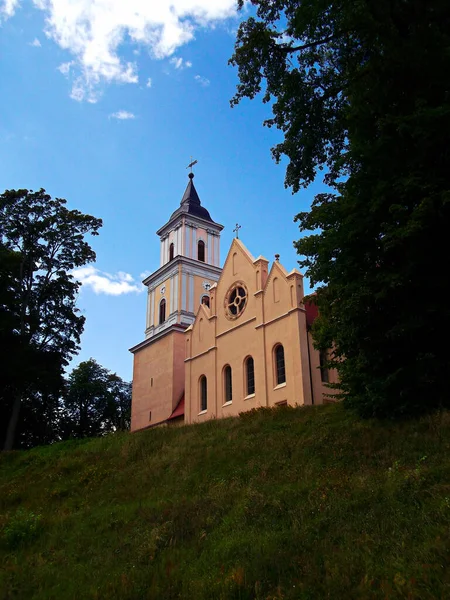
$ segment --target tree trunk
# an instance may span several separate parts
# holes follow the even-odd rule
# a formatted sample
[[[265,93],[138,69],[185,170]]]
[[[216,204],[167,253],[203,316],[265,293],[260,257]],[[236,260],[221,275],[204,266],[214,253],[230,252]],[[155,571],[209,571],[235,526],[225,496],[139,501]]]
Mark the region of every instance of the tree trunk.
[[[11,416],[8,425],[4,447],[5,452],[13,449],[15,438],[17,426],[18,423],[21,405],[21,396],[18,392],[15,396],[13,404]]]

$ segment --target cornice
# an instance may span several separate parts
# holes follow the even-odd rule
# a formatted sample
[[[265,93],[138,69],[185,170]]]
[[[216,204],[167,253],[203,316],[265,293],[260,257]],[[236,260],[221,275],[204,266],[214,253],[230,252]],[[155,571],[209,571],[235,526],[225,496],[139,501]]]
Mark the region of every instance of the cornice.
[[[179,262],[174,258],[173,260],[167,263],[158,269],[152,274],[143,280],[142,283],[147,286],[157,286],[163,281],[173,276],[178,274],[178,266]]]
[[[180,324],[174,324],[169,327],[161,332],[149,338],[130,348],[129,351],[134,354],[136,352],[147,346],[152,344],[166,335],[173,332],[178,332],[183,333],[187,328]]]
[[[171,277],[178,275],[179,271],[179,267],[181,264],[181,274],[194,275],[211,279],[215,281],[219,279],[222,272],[222,268],[206,263],[201,262],[178,254],[174,259],[162,266],[141,282],[148,287],[150,292],[163,282]]]
[[[168,222],[159,229],[156,233],[159,236],[164,236],[169,233],[170,230],[176,228],[184,223],[189,226],[200,227],[206,229],[210,229],[219,232],[223,230],[224,226],[218,223],[212,222],[190,214],[180,214],[173,220]]]

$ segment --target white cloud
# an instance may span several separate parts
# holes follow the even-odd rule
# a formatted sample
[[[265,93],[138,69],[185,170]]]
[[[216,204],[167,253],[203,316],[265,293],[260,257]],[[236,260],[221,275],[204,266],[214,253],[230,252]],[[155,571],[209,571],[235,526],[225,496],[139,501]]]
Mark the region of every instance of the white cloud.
[[[93,290],[95,294],[103,294],[116,296],[131,293],[141,293],[145,288],[141,285],[136,283],[130,274],[120,271],[115,275],[104,272],[92,266],[78,268],[73,270],[72,274],[77,281],[81,282],[84,287],[89,287]]]
[[[172,63],[176,69],[182,68],[183,63],[183,59],[181,58],[173,57],[170,61],[171,65]]]
[[[62,74],[67,76],[69,74],[70,70],[74,63],[74,61],[70,61],[70,62],[63,63],[60,65],[59,65],[58,69]]]
[[[140,273],[140,276],[139,276],[141,280],[146,279],[151,273],[151,271],[142,271],[144,272]]]
[[[91,103],[96,103],[100,96],[99,90],[93,85],[85,81],[81,76],[77,76],[73,81],[70,96],[73,99],[77,101],[81,101],[85,100]],[[76,61],[69,61],[59,65],[57,68],[65,77],[69,78],[76,65]]]
[[[14,15],[16,9],[19,5],[19,0],[0,0],[0,23],[2,17],[6,19]]]
[[[85,80],[82,76],[77,76],[73,82],[70,97],[75,100],[80,102],[84,100],[90,103],[96,103],[101,95],[99,91],[96,87],[96,84]]]
[[[32,0],[35,6],[46,13],[46,35],[75,58],[76,66],[71,96],[77,100],[97,101],[99,94],[98,88],[103,84],[113,82],[126,83],[138,83],[137,65],[133,62],[126,62],[119,55],[119,49],[125,42],[147,48],[153,58],[160,59],[170,57],[181,47],[194,39],[198,28],[212,27],[236,15],[236,0],[46,0]],[[3,4],[0,9],[5,16],[12,16],[19,0],[0,0]],[[180,64],[186,68],[192,65],[187,61]]]
[[[201,86],[206,87],[210,85],[210,80],[205,77],[199,75],[195,75],[194,79],[198,82]]]
[[[174,69],[181,69],[188,68],[192,67],[192,62],[188,61],[184,61],[183,58],[174,56],[175,57],[171,58],[169,62],[176,68]]]
[[[152,86],[152,79],[150,78],[148,78],[146,85],[147,88],[151,88]]]
[[[30,42],[30,45],[34,47],[41,47],[41,43],[38,38],[36,38],[32,41],[34,42]]]
[[[135,115],[133,113],[123,110],[122,110],[115,112],[108,116],[112,118],[120,120],[124,120],[135,119]]]

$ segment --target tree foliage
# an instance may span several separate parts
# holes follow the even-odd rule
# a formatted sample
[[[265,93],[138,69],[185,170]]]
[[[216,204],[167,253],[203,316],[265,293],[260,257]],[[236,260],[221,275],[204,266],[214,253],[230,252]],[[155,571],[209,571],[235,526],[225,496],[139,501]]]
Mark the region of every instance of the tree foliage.
[[[65,199],[53,199],[42,189],[36,192],[23,189],[5,191],[0,197],[0,279],[2,286],[0,301],[0,319],[4,366],[0,394],[4,411],[8,413],[8,427],[5,436],[5,448],[10,449],[13,445],[22,405],[38,394],[42,402],[60,391],[63,381],[63,368],[77,351],[85,320],[76,307],[76,297],[80,285],[71,274],[72,269],[95,260],[95,253],[83,237],[87,234],[96,235],[102,224],[101,220],[74,210],[68,210]]]
[[[271,150],[277,162],[284,154],[288,159],[285,183],[296,192],[310,184],[322,169],[331,192],[316,195],[310,211],[296,216],[304,236],[295,244],[313,284],[320,284],[316,298],[321,313],[314,330],[318,347],[334,346],[332,365],[339,369],[342,393],[348,405],[356,407],[362,415],[395,416],[415,414],[450,404],[446,383],[449,361],[444,333],[450,329],[450,311],[446,293],[447,232],[450,222],[450,154],[448,142],[450,127],[450,6],[446,0],[342,0],[336,3],[329,0],[251,0],[257,12],[240,25],[231,63],[237,66],[240,80],[232,105],[263,92],[264,103],[273,100],[273,117],[264,124],[281,129],[285,139]]]
[[[63,436],[80,438],[98,436],[119,430],[129,430],[131,414],[131,384],[123,381],[120,377],[104,368],[92,358],[79,364],[69,375],[66,394],[64,400]]]

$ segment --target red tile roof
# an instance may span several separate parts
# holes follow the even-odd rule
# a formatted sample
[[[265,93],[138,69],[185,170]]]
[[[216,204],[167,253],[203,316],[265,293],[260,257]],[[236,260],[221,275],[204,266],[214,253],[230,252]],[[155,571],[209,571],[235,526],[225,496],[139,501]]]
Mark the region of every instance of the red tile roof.
[[[185,399],[184,392],[179,402],[174,410],[167,420],[169,420],[174,419],[178,417],[184,416],[185,403]]]
[[[318,308],[316,304],[312,302],[305,302],[306,318],[308,327],[311,327],[313,323],[318,316]]]

